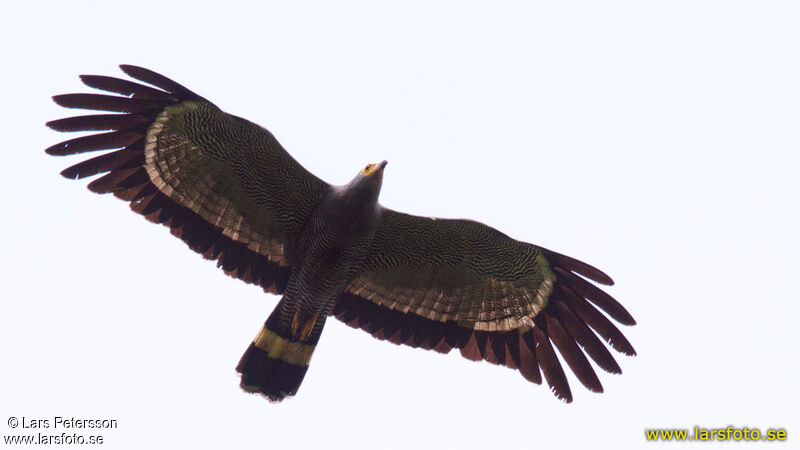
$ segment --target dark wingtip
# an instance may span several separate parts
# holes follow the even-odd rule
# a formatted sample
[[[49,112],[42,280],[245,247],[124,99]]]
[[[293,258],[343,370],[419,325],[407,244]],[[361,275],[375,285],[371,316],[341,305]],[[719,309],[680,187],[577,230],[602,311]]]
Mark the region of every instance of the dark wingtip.
[[[58,94],[60,95],[55,95],[50,98],[58,105],[64,107],[70,107],[63,104],[66,103],[64,99],[66,94]]]
[[[611,339],[607,339],[608,344],[611,345],[614,349],[627,356],[637,356],[637,353],[633,346],[623,336],[622,340],[615,341]]]
[[[45,149],[45,153],[52,156],[63,156],[69,153],[63,153],[66,148],[66,147],[65,143],[61,142],[63,143],[56,144],[49,147]]]
[[[594,267],[584,263],[585,267],[576,268],[572,270],[581,275],[592,280],[597,283],[602,285],[609,286],[614,286],[615,284],[614,280],[608,275],[602,271]],[[575,260],[580,263],[583,262]]]
[[[539,247],[544,251],[546,257],[553,266],[558,266],[578,274],[600,284],[610,286],[614,285],[613,279],[608,275],[595,267],[584,262],[551,250]]]
[[[551,389],[551,391],[556,397],[558,399],[564,403],[568,404],[573,403],[573,398],[571,392],[561,393],[560,393],[554,389]]]
[[[104,84],[104,81],[109,79],[109,77],[94,75],[83,74],[78,77],[84,85],[97,89],[109,91]],[[119,93],[125,95],[129,95],[129,94],[115,91],[111,90],[111,92]]]
[[[128,72],[130,71],[143,70],[147,70],[139,66],[128,64],[120,64],[119,67],[122,71],[130,75]]]
[[[593,279],[593,280],[602,285],[611,286],[615,285],[614,280],[608,275],[602,271],[591,266],[594,270],[591,276],[585,275],[586,276]],[[576,272],[581,273],[579,270]]]
[[[633,326],[637,324],[635,320],[624,307],[622,311],[624,315],[620,316],[614,315],[613,318],[619,323],[626,326]]]
[[[570,271],[556,265],[553,269],[560,284],[562,284],[593,303],[604,311],[620,323],[627,325],[632,325],[636,322],[631,315],[624,307],[624,306],[611,296],[588,281]]]
[[[79,174],[75,172],[75,170],[71,167],[61,171],[59,174],[65,178],[72,180],[76,180],[80,178]]]
[[[201,100],[202,98],[184,86],[176,82],[165,76],[151,70],[138,66],[126,64],[120,64],[120,69],[129,76],[138,80],[155,86],[169,93],[181,96],[186,99]]]
[[[125,74],[141,81],[145,81],[138,77],[144,73],[148,73],[152,71],[145,68],[139,66],[127,64],[120,64],[119,67]]]

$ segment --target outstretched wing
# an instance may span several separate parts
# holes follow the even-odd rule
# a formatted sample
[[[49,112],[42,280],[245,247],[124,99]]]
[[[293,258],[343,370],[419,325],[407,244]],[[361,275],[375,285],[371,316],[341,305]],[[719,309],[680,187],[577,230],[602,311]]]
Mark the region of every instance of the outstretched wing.
[[[63,107],[117,112],[67,118],[48,122],[48,126],[59,131],[108,131],[72,139],[45,149],[50,155],[70,155],[109,150],[62,171],[64,177],[77,179],[107,173],[87,185],[95,193],[110,193],[130,203],[130,208],[153,222],[164,224],[195,251],[207,258],[218,260],[218,265],[230,275],[261,286],[267,291],[279,293],[284,289],[291,264],[291,251],[306,220],[330,186],[306,170],[286,152],[268,130],[238,117],[225,113],[208,101],[166,77],[140,67],[124,65],[120,68],[130,76],[151,86],[111,77],[86,75],[80,77],[86,85],[121,95],[71,94],[54,96],[54,101]]]
[[[519,370],[526,379],[541,384],[540,369],[555,395],[569,402],[572,396],[565,374],[555,353],[553,344],[581,382],[591,391],[602,392],[602,386],[584,352],[606,371],[620,373],[619,366],[595,332],[621,353],[632,355],[636,352],[623,335],[596,307],[600,308],[621,323],[632,326],[636,322],[617,301],[581,276],[609,286],[614,282],[602,272],[584,263],[537,246],[514,240],[492,228],[474,221],[418,217],[385,209],[362,273],[351,282],[332,313],[348,325],[363,329],[380,339],[446,353],[457,347],[470,360],[484,360]]]

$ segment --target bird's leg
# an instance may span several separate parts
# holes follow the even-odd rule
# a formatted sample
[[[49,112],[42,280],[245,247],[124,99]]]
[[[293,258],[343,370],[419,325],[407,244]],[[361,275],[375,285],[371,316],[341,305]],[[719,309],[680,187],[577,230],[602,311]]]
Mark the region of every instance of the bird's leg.
[[[300,315],[301,311],[299,309],[293,317],[291,329],[293,337],[302,341],[307,339],[313,330],[319,315],[314,314],[309,318],[305,320],[301,319]],[[302,323],[302,330],[301,327],[301,321]]]
[[[307,339],[313,330],[317,319],[318,315],[314,314],[310,319],[306,321],[302,329],[300,336],[300,340],[303,341]]]
[[[292,336],[297,337],[300,320],[299,315],[300,317],[300,312],[299,310],[295,312],[292,322],[291,328]]]

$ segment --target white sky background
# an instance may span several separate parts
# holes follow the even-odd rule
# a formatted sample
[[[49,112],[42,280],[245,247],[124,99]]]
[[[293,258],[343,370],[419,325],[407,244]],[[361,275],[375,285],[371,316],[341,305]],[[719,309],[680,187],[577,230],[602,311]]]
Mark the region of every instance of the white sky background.
[[[500,448],[646,448],[644,440],[645,427],[786,427],[791,441],[800,433],[797,345],[800,194],[800,4],[793,1],[558,1],[542,2],[407,2],[389,8],[381,2],[329,2],[252,6],[229,1],[208,6],[154,2],[60,2],[6,6],[0,21],[3,103],[0,109],[3,210],[0,271],[0,435],[11,434],[6,418],[101,417],[118,419],[121,428],[104,432],[106,448]],[[607,392],[592,395],[571,375],[575,403],[567,405],[508,369],[382,342],[330,319],[298,396],[276,405],[240,391],[234,366],[279,298],[226,276],[160,227],[150,224],[113,197],[95,195],[57,173],[82,159],[47,157],[43,148],[73,136],[46,130],[43,122],[77,113],[52,104],[52,94],[89,91],[76,78],[81,73],[121,76],[117,63],[139,64],[167,75],[231,112],[268,127],[301,164],[331,183],[344,184],[366,163],[389,159],[380,202],[392,208],[417,214],[475,218],[518,238],[582,259],[608,272],[618,284],[607,290],[627,307],[640,324],[624,330],[640,356],[618,356],[624,375],[599,374]]]

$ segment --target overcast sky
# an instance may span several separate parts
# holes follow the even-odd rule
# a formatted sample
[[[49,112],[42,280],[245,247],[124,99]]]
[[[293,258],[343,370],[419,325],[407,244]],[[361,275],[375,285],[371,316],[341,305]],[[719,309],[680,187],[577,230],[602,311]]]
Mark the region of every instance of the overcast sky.
[[[103,432],[106,448],[547,448],[645,448],[644,428],[728,427],[786,428],[792,441],[798,432],[798,326],[800,114],[800,7],[796,1],[556,1],[516,2],[384,2],[262,2],[261,7],[233,2],[170,4],[166,2],[18,2],[5,7],[0,23],[3,99],[0,117],[3,158],[1,183],[3,210],[0,269],[0,435],[12,434],[6,418],[117,418],[120,428]],[[95,195],[57,172],[81,159],[47,157],[43,149],[70,136],[47,130],[44,122],[74,114],[51,103],[51,95],[84,91],[77,74],[121,75],[119,63],[138,64],[167,75],[232,113],[266,126],[304,166],[330,183],[344,184],[366,163],[388,159],[380,203],[408,213],[478,219],[512,236],[582,259],[608,272],[618,284],[608,289],[640,323],[624,330],[640,356],[617,358],[624,373],[617,377],[598,370],[606,393],[592,394],[570,375],[575,401],[568,406],[510,369],[385,343],[329,319],[299,395],[278,405],[240,391],[234,367],[279,298],[224,275],[161,227],[150,224],[113,197]]]

